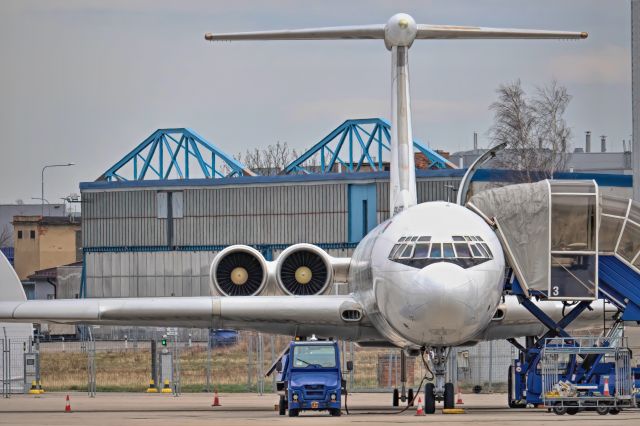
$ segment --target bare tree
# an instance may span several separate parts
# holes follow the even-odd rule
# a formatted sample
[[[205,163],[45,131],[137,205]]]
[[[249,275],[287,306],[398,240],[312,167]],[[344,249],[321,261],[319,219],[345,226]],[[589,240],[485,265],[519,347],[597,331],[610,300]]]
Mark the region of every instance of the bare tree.
[[[5,225],[0,233],[0,247],[6,247],[11,245],[12,235],[12,233],[8,225]]]
[[[506,142],[508,147],[500,156],[497,162],[499,166],[521,171],[527,181],[535,181],[534,172],[542,172],[552,176],[555,171],[564,169],[567,159],[568,145],[571,135],[571,131],[563,117],[571,98],[566,89],[554,81],[546,86],[537,88],[533,97],[528,98],[519,81],[502,85],[497,89],[498,99],[489,107],[494,113],[494,123],[488,132],[493,144],[497,145]]]
[[[282,143],[278,141],[276,144],[269,145],[263,149],[255,148],[252,150],[247,150],[243,156],[240,152],[235,158],[247,167],[253,171],[261,175],[275,175],[280,173],[297,155],[296,151],[290,148],[286,142]]]

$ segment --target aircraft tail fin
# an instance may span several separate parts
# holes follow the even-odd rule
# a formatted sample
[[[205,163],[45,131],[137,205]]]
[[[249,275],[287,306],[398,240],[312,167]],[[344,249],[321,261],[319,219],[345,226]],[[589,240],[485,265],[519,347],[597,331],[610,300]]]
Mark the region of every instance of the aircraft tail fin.
[[[27,299],[20,280],[15,271],[3,253],[0,253],[0,301],[26,301]]]

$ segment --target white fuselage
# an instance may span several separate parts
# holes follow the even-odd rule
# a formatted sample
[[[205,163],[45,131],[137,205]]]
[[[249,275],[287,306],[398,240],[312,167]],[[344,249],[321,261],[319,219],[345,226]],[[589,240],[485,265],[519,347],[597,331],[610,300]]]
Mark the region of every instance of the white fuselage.
[[[471,341],[487,327],[499,305],[503,287],[505,263],[502,248],[494,232],[478,215],[456,204],[444,202],[428,202],[408,208],[372,230],[360,243],[353,254],[349,275],[350,290],[361,300],[368,315],[378,330],[392,342],[400,346],[452,346]]]

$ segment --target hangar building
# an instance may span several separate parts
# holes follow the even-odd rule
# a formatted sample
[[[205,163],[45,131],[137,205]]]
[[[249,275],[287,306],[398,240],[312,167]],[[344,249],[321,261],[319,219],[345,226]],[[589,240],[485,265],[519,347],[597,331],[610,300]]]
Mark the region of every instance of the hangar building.
[[[211,262],[216,253],[231,244],[248,244],[258,249],[268,261],[289,245],[302,242],[315,244],[334,256],[347,257],[366,232],[389,217],[388,184],[389,176],[384,158],[389,142],[389,124],[379,118],[346,121],[286,167],[281,175],[260,177],[190,129],[163,129],[155,132],[95,181],[81,184],[82,206],[82,241],[84,256],[82,279],[77,290],[66,292],[84,297],[210,296],[209,273]],[[415,154],[427,159],[428,168],[417,170],[418,201],[453,200],[464,170],[456,168],[441,155],[414,140]],[[511,179],[502,171],[479,170],[471,191]],[[601,183],[630,193],[631,176],[601,175]],[[581,174],[572,173],[564,178],[577,178]]]

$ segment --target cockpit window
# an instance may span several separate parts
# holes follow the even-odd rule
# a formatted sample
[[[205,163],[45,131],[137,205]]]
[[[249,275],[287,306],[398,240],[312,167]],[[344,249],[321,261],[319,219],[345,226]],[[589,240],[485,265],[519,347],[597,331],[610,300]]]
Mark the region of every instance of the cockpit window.
[[[449,241],[442,241],[432,242],[432,236],[402,236],[392,248],[389,255],[389,260],[418,268],[421,268],[433,263],[442,262],[454,263],[464,268],[468,268],[485,262],[491,260],[493,256],[489,247],[479,236],[452,236]]]
[[[456,257],[455,253],[453,249],[453,244],[451,243],[444,243],[443,245],[443,249],[444,257],[447,258],[454,258]]]
[[[462,258],[471,258],[471,254],[468,243],[455,243],[455,248],[457,257]]]
[[[400,256],[400,258],[411,258],[413,253],[414,247],[414,245],[408,244],[404,246],[404,250],[402,252]]]
[[[430,244],[418,243],[415,247],[414,256],[412,257],[417,258],[427,258],[429,253]]]

